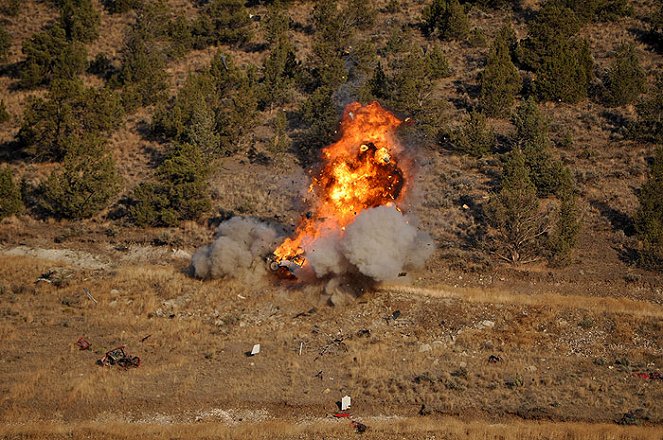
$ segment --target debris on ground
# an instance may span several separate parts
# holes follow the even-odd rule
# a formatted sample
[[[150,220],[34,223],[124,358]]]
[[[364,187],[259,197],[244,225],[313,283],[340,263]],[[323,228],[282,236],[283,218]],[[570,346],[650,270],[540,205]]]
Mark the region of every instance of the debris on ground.
[[[334,417],[339,418],[349,418],[352,416],[348,413],[344,412],[334,413]]]
[[[663,380],[663,374],[659,371],[640,371],[642,372],[637,372],[633,373],[633,375],[642,379],[647,380]]]
[[[260,353],[260,348],[261,350],[260,344],[255,344],[252,349],[250,353],[250,356],[254,356]]]
[[[84,293],[86,294],[88,298],[96,304],[98,302],[93,296],[88,288],[83,288]]]
[[[43,282],[53,285],[57,287],[63,287],[67,285],[71,276],[71,271],[63,268],[52,268],[35,279],[35,284]]]
[[[493,355],[491,354],[488,358],[488,362],[491,363],[497,363],[501,362],[502,359],[498,356],[497,355]]]
[[[112,366],[116,365],[125,369],[132,368],[136,368],[140,366],[141,362],[139,356],[133,356],[125,352],[126,346],[123,345],[107,352],[102,358],[97,361],[97,364],[101,366]]]
[[[368,429],[366,425],[360,422],[356,421],[352,421],[351,423],[353,427],[357,433],[363,433]]]
[[[351,406],[351,397],[346,395],[341,400],[341,411],[345,411],[349,409]]]
[[[91,344],[85,337],[81,336],[77,341],[76,344],[79,348],[79,350],[90,350],[91,348]]]

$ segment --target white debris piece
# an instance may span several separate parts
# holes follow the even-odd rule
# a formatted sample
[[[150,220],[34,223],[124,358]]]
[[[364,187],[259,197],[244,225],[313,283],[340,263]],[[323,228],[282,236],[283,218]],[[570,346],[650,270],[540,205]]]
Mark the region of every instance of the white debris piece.
[[[252,349],[251,352],[251,356],[254,356],[260,353],[260,344],[255,344]]]
[[[346,396],[343,397],[341,401],[341,410],[344,411],[348,410],[351,406],[351,397],[346,395]]]

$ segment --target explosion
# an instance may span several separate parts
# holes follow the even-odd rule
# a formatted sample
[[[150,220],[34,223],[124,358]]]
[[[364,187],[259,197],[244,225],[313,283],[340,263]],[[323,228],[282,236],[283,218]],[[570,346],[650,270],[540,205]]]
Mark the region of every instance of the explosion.
[[[309,191],[314,193],[319,203],[308,213],[292,238],[287,238],[274,252],[272,269],[287,276],[294,265],[302,267],[306,264],[305,249],[310,247],[325,234],[343,231],[363,210],[380,206],[392,206],[404,194],[406,179],[404,170],[398,160],[402,149],[394,133],[402,121],[376,102],[363,106],[356,101],[345,108],[340,127],[341,139],[322,151],[323,165],[318,175],[314,177]],[[288,271],[278,270],[288,266]]]

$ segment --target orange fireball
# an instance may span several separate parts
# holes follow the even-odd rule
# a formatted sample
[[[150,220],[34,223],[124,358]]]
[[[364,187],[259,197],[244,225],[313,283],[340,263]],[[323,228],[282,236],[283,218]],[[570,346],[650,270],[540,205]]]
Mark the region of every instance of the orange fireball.
[[[301,266],[305,264],[303,247],[308,243],[312,242],[328,231],[342,231],[363,209],[394,203],[402,196],[405,188],[405,173],[399,161],[402,149],[396,137],[396,129],[403,122],[376,102],[363,106],[357,101],[346,106],[340,126],[341,138],[335,143],[325,148],[322,153],[323,165],[318,175],[314,178],[310,189],[317,195],[317,205],[298,228],[294,237],[286,239],[274,252],[276,262],[289,261]]]

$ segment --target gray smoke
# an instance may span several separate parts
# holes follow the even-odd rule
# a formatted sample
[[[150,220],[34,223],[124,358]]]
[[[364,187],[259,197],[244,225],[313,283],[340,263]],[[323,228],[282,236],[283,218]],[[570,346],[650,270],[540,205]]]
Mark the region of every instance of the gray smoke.
[[[342,275],[354,270],[377,281],[395,280],[403,271],[421,268],[434,251],[434,243],[429,234],[419,231],[410,219],[393,207],[382,206],[363,210],[346,229],[344,234],[332,233],[322,234],[320,238],[304,246],[305,254],[317,277],[329,275]]]
[[[248,281],[262,277],[265,272],[264,256],[268,254],[275,248],[279,241],[279,235],[275,229],[268,225],[252,218],[234,217],[218,226],[215,242],[197,249],[192,258],[192,267],[196,276],[202,278],[217,278],[226,277],[241,278]]]

